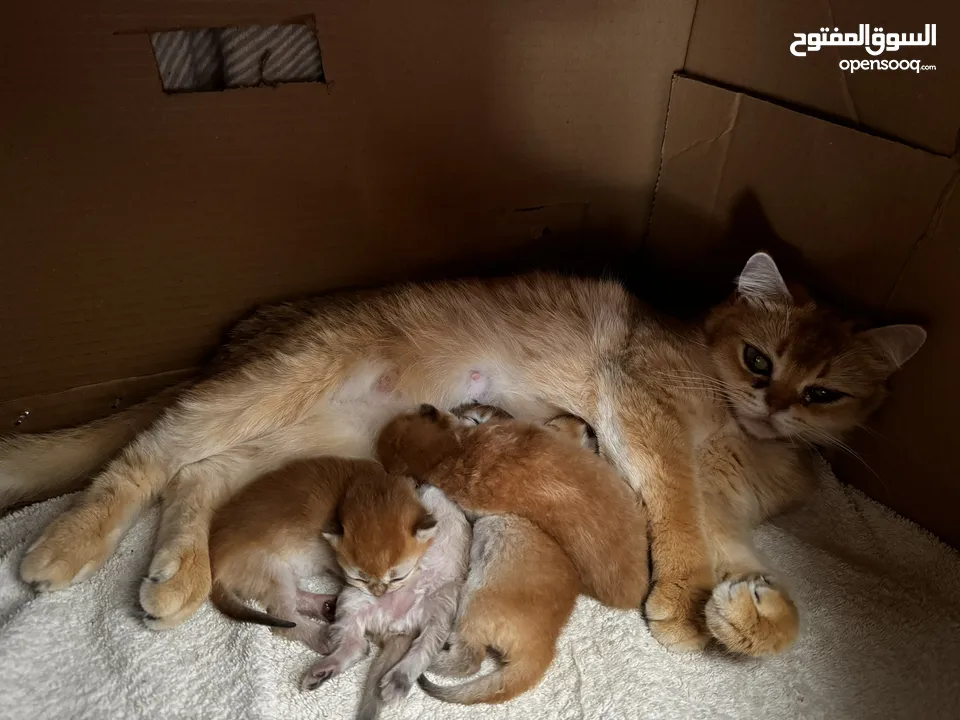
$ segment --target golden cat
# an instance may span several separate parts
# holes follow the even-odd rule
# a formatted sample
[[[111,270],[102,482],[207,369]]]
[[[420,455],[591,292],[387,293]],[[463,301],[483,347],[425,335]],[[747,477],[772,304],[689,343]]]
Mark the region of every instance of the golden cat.
[[[896,325],[858,332],[813,301],[790,292],[770,256],[759,252],[746,263],[733,296],[700,325],[671,330],[617,282],[536,274],[506,279],[406,286],[267,307],[237,326],[206,378],[178,397],[149,429],[121,449],[123,434],[110,430],[129,416],[68,431],[13,440],[0,447],[0,497],[4,505],[61,493],[115,450],[120,454],[100,472],[77,504],[51,523],[24,555],[20,576],[40,591],[53,591],[83,580],[105,563],[127,528],[149,502],[162,497],[163,515],[150,574],[159,581],[143,583],[140,600],[154,628],[171,627],[191,616],[209,594],[208,526],[214,509],[255,476],[300,457],[330,454],[369,458],[380,427],[397,412],[428,403],[446,409],[474,399],[497,405],[524,420],[542,420],[565,411],[583,418],[595,428],[606,456],[646,503],[651,526],[654,587],[645,605],[651,629],[660,643],[677,650],[699,648],[713,635],[735,650],[757,655],[779,651],[791,641],[797,627],[791,601],[753,549],[749,529],[803,497],[813,483],[804,461],[804,443],[829,444],[866,419],[884,397],[887,379],[922,346],[926,333],[916,325]],[[703,628],[704,601],[712,623]]]

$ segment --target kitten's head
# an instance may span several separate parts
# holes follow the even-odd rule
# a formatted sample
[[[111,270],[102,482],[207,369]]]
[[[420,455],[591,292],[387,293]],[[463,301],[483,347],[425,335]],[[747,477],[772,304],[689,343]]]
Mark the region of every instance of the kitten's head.
[[[387,472],[409,474],[422,481],[442,462],[458,452],[460,445],[457,430],[468,424],[463,419],[442,411],[431,405],[424,404],[414,411],[400,414],[384,427],[377,441],[377,457]]]
[[[737,281],[737,292],[730,300],[713,310],[706,323],[707,340],[723,390],[741,427],[749,434],[760,439],[793,438],[828,444],[863,421],[884,400],[887,378],[920,349],[927,333],[917,325],[894,325],[858,332],[838,317],[788,289],[771,256],[759,252],[750,258]]]
[[[378,597],[402,587],[415,576],[422,556],[431,543],[436,531],[436,521],[419,501],[413,480],[403,476],[382,475],[368,478],[356,478],[349,486],[333,517],[323,529],[323,537],[333,546],[347,583]]]

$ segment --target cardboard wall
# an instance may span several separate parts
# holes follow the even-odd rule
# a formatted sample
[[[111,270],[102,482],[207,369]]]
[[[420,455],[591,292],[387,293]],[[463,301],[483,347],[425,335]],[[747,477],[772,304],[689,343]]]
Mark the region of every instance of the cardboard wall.
[[[651,204],[671,73],[681,67],[694,10],[694,0],[583,0],[383,3],[351,0],[131,2],[17,6],[15,20],[17,47],[5,47],[9,80],[0,86],[0,127],[6,151],[0,174],[3,195],[0,234],[4,241],[0,327],[0,429],[39,430],[106,410],[146,392],[153,375],[194,368],[217,341],[222,328],[256,303],[356,284],[381,283],[451,267],[463,272],[535,247],[548,255],[557,235],[576,246],[584,229],[605,239],[589,246],[602,253],[642,233]],[[279,22],[307,14],[315,19],[328,83],[171,96],[163,94],[146,30]],[[83,400],[59,393],[84,386]]]
[[[818,3],[806,0],[699,0],[685,65],[686,73],[756,94],[939,154],[950,155],[959,150],[960,111],[960,3],[949,0],[827,0]],[[937,23],[938,39],[936,47],[906,48],[876,58],[915,58],[938,69],[919,73],[892,71],[843,72],[839,68],[840,59],[872,58],[863,48],[827,47],[799,58],[788,52],[794,33],[817,32],[821,27],[838,28],[843,32],[855,32],[861,23],[899,33],[923,32],[925,24]]]

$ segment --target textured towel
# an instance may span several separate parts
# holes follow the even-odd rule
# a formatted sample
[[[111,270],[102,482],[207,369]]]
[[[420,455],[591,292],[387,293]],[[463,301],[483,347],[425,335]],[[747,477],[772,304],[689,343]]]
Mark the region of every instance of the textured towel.
[[[504,706],[466,708],[433,702],[416,687],[404,705],[386,710],[384,720],[404,718],[565,718],[884,718],[960,718],[960,556],[924,531],[831,478],[805,509],[763,527],[756,535],[761,550],[791,581],[803,620],[801,639],[786,655],[761,661],[732,657],[716,651],[695,655],[674,655],[657,646],[638,612],[612,611],[583,598],[561,640],[557,660],[539,688]],[[314,657],[308,649],[273,636],[266,628],[230,623],[208,606],[175,631],[149,632],[137,618],[136,590],[148,564],[157,512],[140,519],[102,571],[70,590],[38,596],[16,579],[23,551],[37,531],[70,501],[65,497],[24,509],[0,520],[0,718],[22,720],[136,719],[351,718],[365,670],[364,664],[311,693],[299,692],[299,679]]]

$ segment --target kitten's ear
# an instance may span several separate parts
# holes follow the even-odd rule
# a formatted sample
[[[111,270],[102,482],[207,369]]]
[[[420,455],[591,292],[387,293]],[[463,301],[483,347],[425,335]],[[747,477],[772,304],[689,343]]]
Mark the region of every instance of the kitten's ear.
[[[343,539],[344,533],[344,528],[337,514],[336,514],[328,520],[323,527],[322,531],[322,536],[335,548],[339,546]]]
[[[421,404],[419,408],[419,414],[421,417],[425,417],[431,420],[437,420],[440,418],[438,409],[434,406],[429,404]]]
[[[435,536],[437,528],[437,521],[435,517],[428,512],[424,512],[416,523],[414,530],[414,535],[419,542],[425,542]]]
[[[758,252],[749,258],[737,280],[737,289],[740,295],[748,300],[767,301],[792,302],[792,297],[782,276],[773,259],[768,253]]]
[[[897,324],[864,331],[857,336],[876,348],[889,363],[891,372],[899,368],[918,352],[926,340],[927,334],[922,327],[912,324]]]

